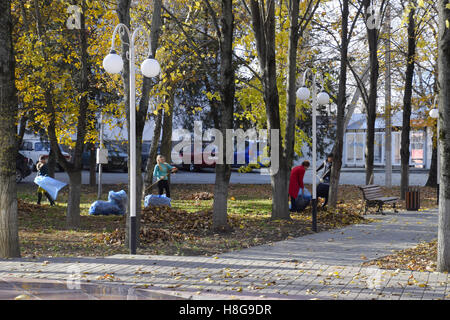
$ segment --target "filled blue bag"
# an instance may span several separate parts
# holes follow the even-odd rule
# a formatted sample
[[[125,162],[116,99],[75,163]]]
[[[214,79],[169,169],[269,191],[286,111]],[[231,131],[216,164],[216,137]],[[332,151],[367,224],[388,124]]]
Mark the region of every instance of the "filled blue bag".
[[[310,192],[307,188],[304,188],[303,198],[308,201],[311,201],[312,200],[312,196]],[[299,197],[302,193],[302,189],[300,187],[298,195]]]
[[[89,214],[92,215],[123,215],[125,211],[121,209],[116,203],[107,201],[106,201],[99,200],[94,202],[91,206],[89,210]]]
[[[124,215],[126,211],[127,205],[127,196],[126,191],[122,190],[118,192],[110,191],[108,195],[108,201],[104,201],[100,200],[94,202],[91,206],[89,210],[89,215]]]
[[[147,195],[144,200],[144,207],[154,206],[156,207],[163,206],[167,206],[171,207],[171,198],[169,198],[165,195]]]
[[[34,183],[49,193],[53,200],[57,199],[58,192],[68,184],[60,181],[59,181],[47,176],[36,176],[35,180],[34,178]]]
[[[118,192],[110,191],[108,195],[108,201],[112,202],[118,205],[121,209],[125,211],[127,206],[127,195],[125,191],[123,190],[122,190]]]

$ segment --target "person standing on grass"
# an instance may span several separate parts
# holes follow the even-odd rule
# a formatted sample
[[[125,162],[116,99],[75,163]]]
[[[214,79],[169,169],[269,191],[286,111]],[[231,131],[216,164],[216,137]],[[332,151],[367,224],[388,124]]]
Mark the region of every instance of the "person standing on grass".
[[[156,161],[157,163],[154,168],[153,175],[157,179],[158,183],[158,187],[159,195],[161,195],[165,192],[166,196],[170,198],[170,188],[168,179],[168,175],[177,171],[178,169],[165,162],[165,157],[161,155],[158,155]]]
[[[294,167],[291,171],[289,185],[289,194],[291,202],[291,207],[290,211],[296,211],[296,198],[298,197],[299,191],[301,188],[302,190],[302,195],[304,192],[304,185],[303,180],[306,170],[310,167],[310,163],[308,160],[304,160],[300,166],[298,166]]]
[[[49,172],[47,163],[47,159],[44,155],[40,155],[39,161],[36,166],[37,172],[37,176],[49,176]],[[41,203],[43,193],[47,198],[49,201],[51,206],[55,206],[55,203],[51,196],[42,187],[38,187],[38,197],[37,204],[40,205]]]

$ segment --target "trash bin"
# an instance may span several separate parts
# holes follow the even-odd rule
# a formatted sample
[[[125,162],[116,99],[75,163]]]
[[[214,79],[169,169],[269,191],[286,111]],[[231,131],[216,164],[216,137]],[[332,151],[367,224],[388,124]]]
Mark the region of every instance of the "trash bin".
[[[418,211],[420,208],[420,192],[419,188],[415,187],[417,188],[409,188],[405,195],[406,205],[406,210],[411,211]]]

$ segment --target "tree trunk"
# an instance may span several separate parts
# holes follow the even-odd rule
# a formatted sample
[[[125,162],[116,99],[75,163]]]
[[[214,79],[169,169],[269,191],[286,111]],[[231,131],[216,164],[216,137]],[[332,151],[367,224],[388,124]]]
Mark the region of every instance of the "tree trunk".
[[[155,126],[153,134],[153,138],[146,166],[146,172],[144,184],[144,198],[148,194],[152,193],[152,188],[148,187],[153,184],[153,170],[156,163],[157,151],[161,133],[161,127],[163,114],[163,110],[161,108],[155,118]]]
[[[28,119],[28,115],[24,115],[20,118],[19,123],[19,132],[17,138],[17,142],[18,148],[20,148],[22,143],[26,128]]]
[[[340,64],[339,87],[337,103],[336,134],[334,149],[333,162],[330,178],[329,203],[330,208],[336,208],[338,199],[338,193],[340,174],[342,163],[345,123],[345,109],[347,101],[346,98],[347,76],[348,50],[348,46],[349,42],[348,35],[349,6],[348,1],[344,1],[342,8],[341,37]]]
[[[439,82],[438,80],[440,94],[439,103],[439,111],[440,131],[438,135],[440,144],[440,185],[439,219],[438,228],[438,252],[437,267],[440,272],[450,272],[450,31],[446,24],[450,19],[450,11],[446,7],[448,0],[438,0],[439,20],[439,52],[438,56]]]
[[[416,45],[415,22],[414,16],[415,12],[414,5],[411,1],[411,10],[409,15],[408,30],[408,47],[407,62],[404,97],[403,102],[403,115],[401,139],[401,184],[400,188],[401,194],[401,199],[405,200],[405,195],[409,185],[409,172],[410,150],[410,133],[411,129],[410,120],[411,122],[412,98],[413,80],[414,74]]]
[[[88,144],[89,154],[89,185],[92,187],[96,186],[96,149],[94,144],[90,143]]]
[[[286,159],[288,171],[286,174],[286,180],[289,179],[290,170],[293,164],[295,140],[296,116],[296,111],[297,99],[296,95],[297,87],[297,52],[299,37],[299,0],[292,0],[290,3],[290,27],[289,32],[288,55],[288,64],[287,87],[286,91],[287,99],[287,108],[285,148],[286,150]]]
[[[437,131],[433,130],[433,134],[432,143],[433,147],[432,148],[432,155],[430,168],[428,178],[426,183],[425,186],[432,187],[437,187],[438,182],[437,171],[437,157],[438,159],[437,150]]]
[[[392,97],[391,72],[391,5],[388,1],[387,6],[386,13],[385,34],[386,32],[385,46],[385,62],[386,66],[385,73],[385,137],[385,156],[386,160],[385,165],[385,186],[391,189],[392,185],[392,141],[391,106],[392,102],[391,95]]]
[[[86,128],[89,109],[88,95],[83,93],[89,92],[89,78],[90,70],[88,60],[88,55],[87,50],[88,46],[87,31],[85,21],[86,4],[84,0],[81,3],[82,7],[80,19],[80,29],[78,33],[78,39],[80,47],[80,60],[81,64],[80,75],[80,79],[78,93],[82,95],[80,99],[76,130],[77,134],[77,138],[71,163],[65,159],[58,144],[58,140],[56,134],[56,111],[53,103],[50,85],[46,90],[45,97],[50,116],[50,124],[48,128],[48,135],[50,139],[52,151],[56,154],[58,162],[69,175],[69,191],[67,215],[66,220],[68,228],[73,229],[78,228],[80,223],[80,203],[82,176],[82,157],[84,146],[84,142],[87,130]]]
[[[235,92],[235,71],[233,65],[233,47],[234,27],[233,0],[222,0],[222,15],[220,23],[220,30],[217,30],[219,34],[220,78],[219,88],[221,97],[220,110],[220,127],[223,137],[226,137],[226,129],[233,129],[233,119]],[[216,175],[214,191],[213,216],[213,230],[225,230],[229,228],[227,217],[227,208],[228,190],[231,173],[231,165],[226,163],[226,154],[234,151],[226,149],[222,155],[223,164],[216,164]]]
[[[48,160],[48,168],[49,176],[53,178],[55,177],[55,173],[57,165],[57,157],[56,153],[52,151],[54,149],[50,148],[50,150]]]
[[[171,163],[172,140],[172,129],[174,102],[174,93],[172,92],[168,101],[169,105],[169,110],[165,111],[164,112],[162,130],[161,149],[160,147],[161,154],[165,156],[167,163]]]
[[[367,28],[367,31],[369,47],[370,75],[370,90],[368,100],[368,104],[366,105],[367,119],[366,148],[365,160],[366,164],[366,184],[370,184],[373,183],[374,175],[374,150],[375,130],[375,126],[377,106],[377,96],[379,72],[378,49],[378,36],[379,32],[377,28]],[[366,1],[366,13],[369,7],[369,1]]]
[[[0,139],[1,143],[0,162],[0,258],[9,258],[20,257],[20,249],[18,232],[17,205],[17,194],[15,178],[17,145],[16,140],[16,119],[18,110],[16,92],[14,80],[15,70],[15,65],[12,40],[11,2],[9,0],[0,2],[0,24],[2,27],[0,30],[0,113],[1,117],[0,126]]]
[[[67,209],[66,222],[68,229],[77,229],[80,225],[80,208],[81,186],[81,170],[76,170],[78,171],[68,172],[69,178],[69,188]]]
[[[273,146],[271,136],[271,130],[281,130],[279,103],[279,94],[277,86],[276,54],[275,49],[275,5],[274,1],[270,1],[266,2],[268,8],[264,8],[265,4],[264,1],[251,0],[250,6],[252,17],[252,26],[255,36],[259,62],[262,73],[262,80],[267,119],[267,125],[269,132],[270,150],[273,155],[273,148],[278,148],[279,160],[279,171],[271,174],[272,196],[272,219],[290,219],[290,215],[288,203],[288,188],[287,165],[284,152],[283,152],[281,133],[277,142]]]

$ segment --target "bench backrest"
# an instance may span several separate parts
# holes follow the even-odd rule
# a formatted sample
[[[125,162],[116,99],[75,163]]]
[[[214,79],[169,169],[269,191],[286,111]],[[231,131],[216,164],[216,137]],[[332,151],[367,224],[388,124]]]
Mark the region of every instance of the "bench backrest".
[[[365,200],[371,200],[379,198],[384,197],[384,195],[380,187],[381,186],[375,185],[366,185],[368,186],[364,186],[358,187],[362,190]]]

